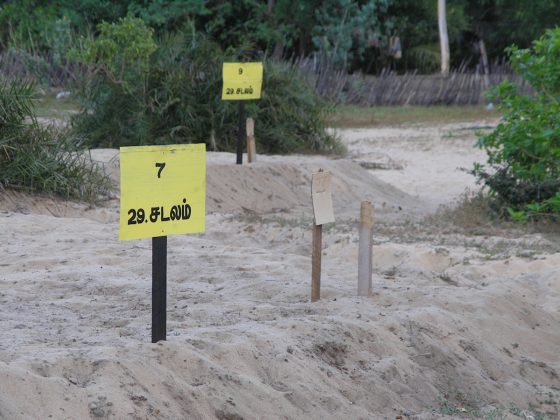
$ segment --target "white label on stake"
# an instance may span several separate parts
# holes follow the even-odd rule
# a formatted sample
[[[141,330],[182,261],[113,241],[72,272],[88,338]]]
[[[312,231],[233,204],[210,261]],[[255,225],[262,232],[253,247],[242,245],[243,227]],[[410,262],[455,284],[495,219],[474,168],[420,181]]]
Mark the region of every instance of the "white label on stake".
[[[315,221],[315,225],[321,225],[335,221],[333,208],[331,188],[331,174],[327,172],[312,173],[312,201]]]

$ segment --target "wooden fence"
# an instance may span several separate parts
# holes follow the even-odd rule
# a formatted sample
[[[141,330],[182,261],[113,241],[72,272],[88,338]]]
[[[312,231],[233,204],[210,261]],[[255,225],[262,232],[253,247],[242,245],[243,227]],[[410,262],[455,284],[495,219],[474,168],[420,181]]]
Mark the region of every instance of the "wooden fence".
[[[55,87],[65,87],[68,83],[76,80],[76,76],[80,70],[77,64],[64,63],[64,65],[60,64],[51,56],[41,56],[33,54],[23,50],[15,49],[10,49],[0,53],[0,74],[9,77],[16,77],[20,79],[29,80],[39,83]]]
[[[350,75],[343,71],[336,70],[329,62],[325,65],[312,58],[297,59],[294,64],[314,88],[319,95],[337,103],[352,104],[367,106],[440,105],[473,105],[486,103],[484,94],[489,87],[497,84],[504,80],[509,80],[518,84],[523,92],[528,93],[532,91],[527,82],[514,73],[503,63],[495,63],[492,67],[494,72],[487,76],[469,70],[464,66],[444,77],[438,74],[430,75],[420,75],[415,72],[399,75],[387,69],[377,76],[358,74]],[[45,84],[56,87],[62,87],[77,79],[83,70],[76,64],[66,63],[62,66],[50,56],[45,57],[34,55],[22,50],[9,50],[0,54],[0,74],[33,80]]]
[[[486,76],[462,68],[445,76],[439,74],[429,75],[420,75],[415,72],[402,75],[398,75],[388,70],[384,71],[378,76],[356,74],[350,75],[327,66],[319,68],[310,60],[300,60],[295,63],[319,95],[337,103],[352,104],[367,106],[440,105],[474,105],[486,103],[485,94],[489,87],[496,85],[505,80],[509,80],[518,84],[523,92],[528,93],[532,91],[527,82],[506,67],[497,67],[498,71]]]

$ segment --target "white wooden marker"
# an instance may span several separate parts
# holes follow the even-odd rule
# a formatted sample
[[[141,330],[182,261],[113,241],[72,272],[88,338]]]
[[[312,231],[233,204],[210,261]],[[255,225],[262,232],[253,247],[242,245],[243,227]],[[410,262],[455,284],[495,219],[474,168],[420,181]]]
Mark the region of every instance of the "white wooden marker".
[[[322,224],[335,222],[332,201],[331,173],[320,170],[319,173],[312,173],[312,200],[314,215],[312,254],[312,273],[311,296],[311,301],[314,302],[320,300],[321,257],[322,247]]]
[[[247,144],[247,151],[248,163],[256,162],[256,148],[254,132],[254,122],[253,118],[247,118],[246,122]]]
[[[372,248],[373,214],[373,205],[368,201],[362,201],[360,211],[359,236],[358,284],[358,296],[367,296],[371,295],[372,289]]]

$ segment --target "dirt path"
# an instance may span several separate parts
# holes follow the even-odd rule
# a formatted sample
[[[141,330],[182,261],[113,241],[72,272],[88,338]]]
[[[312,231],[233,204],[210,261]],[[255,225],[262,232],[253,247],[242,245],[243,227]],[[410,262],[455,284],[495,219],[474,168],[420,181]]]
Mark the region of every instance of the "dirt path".
[[[449,203],[468,188],[472,189],[476,187],[474,177],[467,172],[473,169],[473,162],[485,162],[485,152],[475,148],[475,131],[493,125],[494,121],[475,124],[471,123],[445,125],[432,127],[420,126],[405,128],[390,128],[345,130],[342,134],[351,157],[362,164],[366,168],[373,168],[372,172],[376,177],[413,196],[417,196],[428,202],[434,211],[440,204]]]

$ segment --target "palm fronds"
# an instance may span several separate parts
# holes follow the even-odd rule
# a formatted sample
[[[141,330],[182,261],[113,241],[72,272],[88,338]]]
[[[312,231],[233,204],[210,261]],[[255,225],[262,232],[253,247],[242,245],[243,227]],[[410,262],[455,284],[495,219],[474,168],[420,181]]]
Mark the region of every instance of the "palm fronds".
[[[33,85],[25,81],[17,80],[0,79],[0,186],[11,188],[52,193],[59,195],[93,201],[101,195],[106,195],[111,189],[109,178],[92,162],[76,149],[76,145],[64,130],[39,125],[36,121],[33,104]]]

